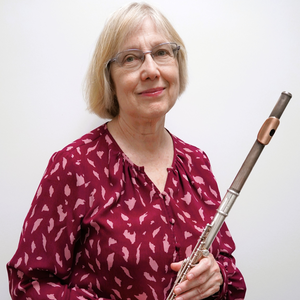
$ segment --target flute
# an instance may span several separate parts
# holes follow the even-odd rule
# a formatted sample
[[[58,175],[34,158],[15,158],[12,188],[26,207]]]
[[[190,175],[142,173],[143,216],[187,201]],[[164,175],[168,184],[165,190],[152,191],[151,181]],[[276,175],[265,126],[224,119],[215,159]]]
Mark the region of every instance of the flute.
[[[197,264],[201,258],[209,255],[209,248],[214,240],[230,211],[243,186],[265,146],[269,143],[280,123],[279,119],[284,111],[292,96],[289,92],[282,92],[268,119],[264,123],[260,129],[255,142],[231,185],[220,204],[220,205],[211,223],[207,224],[190,256],[183,261],[181,268],[178,272],[175,282],[166,300],[171,300],[175,299],[174,288],[180,283],[184,281],[189,270]]]

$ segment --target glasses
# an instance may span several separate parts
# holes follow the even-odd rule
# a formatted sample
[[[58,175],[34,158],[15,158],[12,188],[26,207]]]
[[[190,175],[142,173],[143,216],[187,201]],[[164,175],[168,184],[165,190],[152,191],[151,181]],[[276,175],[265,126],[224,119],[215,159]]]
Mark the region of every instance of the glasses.
[[[130,49],[117,53],[115,57],[111,59],[107,62],[107,67],[112,63],[117,63],[121,67],[125,69],[132,70],[137,70],[143,63],[145,59],[145,54],[150,54],[155,62],[159,65],[166,65],[172,62],[177,55],[180,48],[180,46],[175,43],[162,43],[152,48],[152,50],[144,52],[138,49]]]

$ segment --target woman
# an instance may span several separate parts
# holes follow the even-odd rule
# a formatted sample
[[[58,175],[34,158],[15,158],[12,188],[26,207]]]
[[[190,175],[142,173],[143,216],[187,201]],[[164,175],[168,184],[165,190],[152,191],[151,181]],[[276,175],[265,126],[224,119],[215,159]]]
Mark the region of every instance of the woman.
[[[88,75],[87,93],[91,110],[100,116],[111,120],[66,147],[52,156],[25,221],[18,250],[8,265],[11,297],[15,299],[165,299],[170,291],[182,260],[190,254],[206,224],[210,222],[220,202],[219,192],[205,153],[173,136],[164,127],[166,113],[171,109],[186,86],[186,52],[183,42],[171,25],[158,11],[146,4],[134,3],[117,11],[109,20],[100,36]],[[175,288],[177,299],[243,299],[245,294],[245,284],[232,256],[235,246],[225,223],[210,249],[211,254],[199,262],[187,275],[187,279]]]

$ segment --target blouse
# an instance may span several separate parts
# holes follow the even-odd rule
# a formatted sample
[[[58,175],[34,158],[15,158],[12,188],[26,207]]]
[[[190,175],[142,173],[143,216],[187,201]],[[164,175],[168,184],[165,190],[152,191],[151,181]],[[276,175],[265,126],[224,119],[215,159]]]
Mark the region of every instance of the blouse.
[[[220,203],[219,191],[206,154],[199,149],[182,141],[173,134],[174,156],[172,165],[168,170],[168,175],[164,191],[160,192],[144,171],[144,167],[135,165],[120,148],[104,124],[54,154],[50,160],[24,223],[17,251],[7,266],[10,292],[13,300],[66,299],[72,300],[113,299],[161,300],[167,298],[177,274],[170,268],[170,264],[184,259],[190,255],[206,224],[211,222]],[[207,299],[244,299],[246,289],[243,277],[236,265],[232,253],[236,247],[224,222],[210,249],[220,267],[224,282],[218,294]]]

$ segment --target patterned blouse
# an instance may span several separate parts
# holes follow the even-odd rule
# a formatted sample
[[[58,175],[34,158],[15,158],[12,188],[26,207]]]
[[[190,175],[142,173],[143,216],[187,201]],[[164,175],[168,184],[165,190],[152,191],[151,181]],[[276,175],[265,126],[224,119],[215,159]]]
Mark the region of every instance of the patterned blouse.
[[[119,147],[104,124],[53,155],[44,174],[24,223],[19,245],[15,255],[7,265],[12,299],[25,300],[67,299],[72,300],[102,299],[161,300],[167,298],[177,273],[170,269],[170,263],[182,260],[190,255],[206,224],[210,223],[220,202],[218,188],[205,153],[172,135],[174,147],[174,157],[172,166],[168,170],[168,176],[164,192],[160,192],[148,177],[143,168],[132,163]],[[220,291],[210,299],[244,299],[246,288],[242,275],[235,265],[235,261],[232,255],[235,246],[225,223],[210,249],[220,267],[224,281]]]

